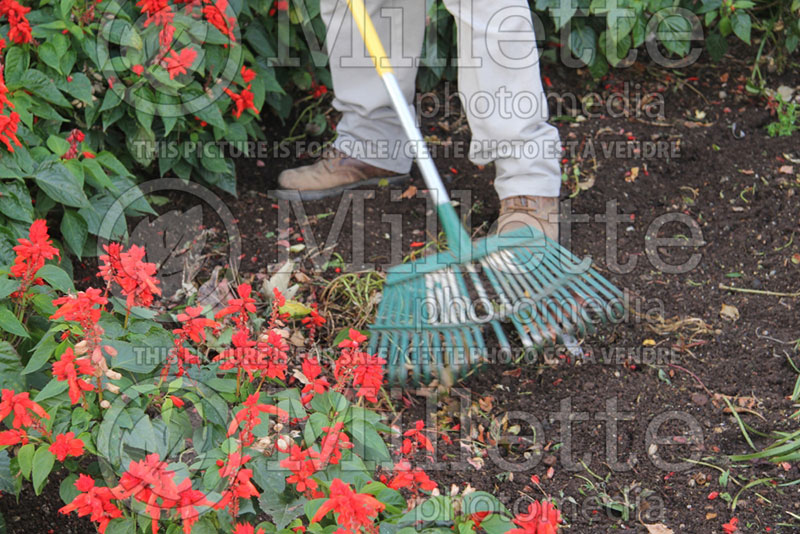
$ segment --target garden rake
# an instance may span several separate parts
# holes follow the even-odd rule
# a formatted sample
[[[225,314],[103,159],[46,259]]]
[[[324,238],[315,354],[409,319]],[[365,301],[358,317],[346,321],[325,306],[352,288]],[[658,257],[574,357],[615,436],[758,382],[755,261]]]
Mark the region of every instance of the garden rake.
[[[388,269],[375,324],[370,327],[371,334],[369,351],[385,359],[389,384],[430,384],[435,380],[448,385],[489,361],[519,361],[521,357],[535,355],[547,346],[561,344],[577,354],[578,350],[574,334],[584,335],[593,331],[596,323],[621,318],[624,309],[622,292],[592,269],[588,260],[580,261],[537,229],[525,227],[472,243],[452,204],[394,75],[390,62],[362,0],[348,0],[348,6],[408,137],[425,183],[436,204],[437,213],[447,239],[448,250]],[[514,326],[525,351],[513,353],[506,330]],[[494,333],[498,345],[489,348],[483,334]]]

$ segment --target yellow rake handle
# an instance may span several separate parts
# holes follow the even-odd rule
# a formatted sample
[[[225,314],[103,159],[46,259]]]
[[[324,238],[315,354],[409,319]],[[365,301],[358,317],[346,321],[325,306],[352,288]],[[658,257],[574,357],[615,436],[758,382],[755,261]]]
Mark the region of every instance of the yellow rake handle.
[[[360,33],[373,60],[376,69],[381,76],[393,72],[389,58],[385,51],[381,41],[370,17],[366,11],[364,0],[347,0],[348,5]]]

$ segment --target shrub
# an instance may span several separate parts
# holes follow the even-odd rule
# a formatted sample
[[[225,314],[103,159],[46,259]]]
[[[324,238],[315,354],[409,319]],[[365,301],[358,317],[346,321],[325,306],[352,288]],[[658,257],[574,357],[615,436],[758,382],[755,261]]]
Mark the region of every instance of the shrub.
[[[16,248],[16,260],[0,281],[0,329],[5,333],[0,344],[0,415],[7,429],[0,431],[0,490],[18,494],[25,478],[38,495],[58,471],[68,471],[58,491],[65,503],[60,512],[86,516],[107,534],[144,532],[266,534],[398,531],[407,534],[423,529],[432,533],[471,532],[478,524],[488,534],[517,533],[556,532],[561,517],[550,503],[532,503],[528,512],[513,519],[501,503],[487,492],[444,495],[423,470],[410,464],[414,453],[432,454],[433,447],[422,421],[404,433],[400,457],[393,460],[383,436],[393,433],[374,409],[383,385],[383,360],[363,351],[364,336],[352,328],[329,360],[313,336],[324,320],[311,309],[301,322],[307,339],[292,349],[283,296],[275,290],[267,318],[256,317],[256,301],[249,285],[239,284],[236,295],[211,318],[201,307],[189,306],[175,316],[173,330],[147,316],[159,289],[154,265],[143,262],[144,250],[111,243],[100,260],[99,287],[75,293],[65,272],[51,262],[59,257],[42,220],[35,221]]]

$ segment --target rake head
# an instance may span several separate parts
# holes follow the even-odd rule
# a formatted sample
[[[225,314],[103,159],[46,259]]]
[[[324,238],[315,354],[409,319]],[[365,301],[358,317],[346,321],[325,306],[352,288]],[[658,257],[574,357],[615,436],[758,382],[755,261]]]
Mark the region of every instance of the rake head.
[[[488,361],[517,361],[529,355],[536,355],[549,345],[575,345],[574,335],[582,336],[594,331],[597,323],[619,320],[624,314],[623,293],[590,267],[590,260],[580,261],[568,251],[533,228],[524,227],[512,232],[488,237],[475,243],[459,257],[448,251],[389,268],[375,324],[371,326],[370,351],[385,359],[389,384],[403,385],[410,381],[413,385],[428,384],[436,380],[450,385]],[[523,351],[513,352],[507,335],[516,330]],[[487,340],[486,335],[491,335],[495,341]]]

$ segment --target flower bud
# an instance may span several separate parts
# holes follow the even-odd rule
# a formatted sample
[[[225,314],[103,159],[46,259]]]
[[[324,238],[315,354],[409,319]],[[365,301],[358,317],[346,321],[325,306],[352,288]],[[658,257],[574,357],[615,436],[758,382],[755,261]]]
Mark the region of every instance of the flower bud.
[[[105,373],[106,377],[112,380],[118,380],[122,378],[122,375],[114,370],[108,369]]]
[[[281,423],[277,423],[273,426],[273,430],[276,432],[280,433],[284,427],[285,426]]]
[[[107,400],[106,401],[105,399],[100,402],[100,407],[104,409],[108,409],[111,407],[111,403]]]
[[[73,347],[73,353],[77,355],[81,355],[86,353],[88,349],[88,342],[85,340],[83,340],[79,342]]]
[[[104,386],[108,391],[114,394],[119,394],[120,390],[119,386],[109,382],[105,382]]]
[[[287,436],[283,436],[278,437],[276,441],[276,445],[277,449],[281,452],[288,452],[291,444],[291,440]]]

